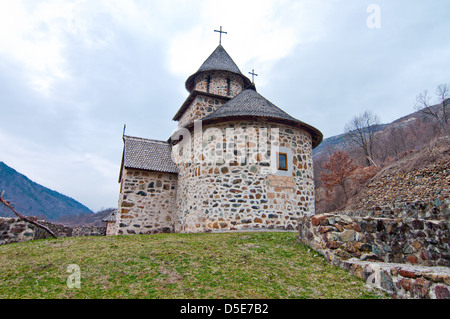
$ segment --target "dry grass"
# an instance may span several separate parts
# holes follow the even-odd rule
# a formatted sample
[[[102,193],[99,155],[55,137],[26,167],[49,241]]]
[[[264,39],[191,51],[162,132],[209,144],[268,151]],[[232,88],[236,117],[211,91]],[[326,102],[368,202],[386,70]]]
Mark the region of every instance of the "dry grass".
[[[450,137],[442,137],[433,140],[428,144],[419,149],[412,151],[406,156],[394,162],[380,170],[359,192],[350,198],[346,205],[345,210],[367,209],[376,206],[388,205],[399,202],[426,201],[430,201],[441,196],[445,197],[448,196],[448,172],[450,160]]]
[[[409,155],[389,165],[379,172],[375,178],[379,178],[388,174],[402,174],[407,173],[425,168],[425,167],[443,162],[448,162],[450,159],[450,136],[433,139],[431,142],[421,148],[410,152]]]

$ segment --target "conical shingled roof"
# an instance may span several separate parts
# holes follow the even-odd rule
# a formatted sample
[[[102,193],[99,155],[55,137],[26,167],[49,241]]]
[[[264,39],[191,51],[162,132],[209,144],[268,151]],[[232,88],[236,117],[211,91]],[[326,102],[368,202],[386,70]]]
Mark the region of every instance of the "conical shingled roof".
[[[298,126],[300,126],[311,133],[313,141],[313,147],[318,146],[324,137],[321,132],[315,128],[289,115],[257,92],[254,84],[253,83],[233,98],[224,104],[215,111],[202,119],[203,123],[221,120],[237,118],[254,117],[270,118]]]
[[[260,116],[284,119],[294,121],[298,121],[298,120],[286,113],[257,92],[254,84],[252,84],[219,108],[214,112],[202,119],[205,120],[233,116]]]
[[[222,45],[219,45],[205,61],[200,67],[197,72],[190,76],[187,80],[185,85],[187,90],[191,92],[194,86],[194,80],[197,75],[202,72],[209,71],[226,71],[234,73],[239,75],[243,78],[245,86],[250,84],[250,80],[242,74],[238,67],[232,59],[225,50]]]

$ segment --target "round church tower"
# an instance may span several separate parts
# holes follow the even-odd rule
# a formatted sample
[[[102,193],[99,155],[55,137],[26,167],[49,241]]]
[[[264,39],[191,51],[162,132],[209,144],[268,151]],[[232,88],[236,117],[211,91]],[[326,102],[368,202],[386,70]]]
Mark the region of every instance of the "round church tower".
[[[198,71],[187,79],[186,88],[191,93],[174,118],[179,121],[179,129],[172,137],[173,153],[178,169],[177,196],[177,215],[174,226],[176,232],[199,232],[254,229],[271,229],[292,230],[297,229],[299,218],[306,214],[314,214],[314,189],[312,151],[322,140],[322,133],[315,128],[289,115],[258,93],[254,85],[240,71],[220,44]]]
[[[187,79],[186,84],[186,88],[191,94],[194,90],[209,93],[231,98],[241,92],[244,88],[250,84],[250,80],[242,74],[237,66],[225,50],[222,45],[219,45],[196,72]]]

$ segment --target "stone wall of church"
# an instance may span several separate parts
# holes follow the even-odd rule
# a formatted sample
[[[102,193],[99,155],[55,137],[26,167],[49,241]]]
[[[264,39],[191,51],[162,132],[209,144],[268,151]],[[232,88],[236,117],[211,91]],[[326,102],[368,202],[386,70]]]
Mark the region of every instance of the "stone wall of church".
[[[116,219],[116,234],[150,234],[162,232],[169,232],[173,231],[174,217],[176,213],[176,207],[177,175],[172,173],[154,172],[135,169],[128,169],[124,168],[122,172],[121,188]]]
[[[178,126],[180,127],[199,119],[203,118],[216,110],[228,100],[208,96],[199,94],[195,98],[191,103],[182,116],[179,120]]]
[[[231,98],[233,97],[242,91],[244,87],[244,83],[241,77],[230,72],[218,71],[213,71],[209,72],[203,72],[196,77],[194,90]],[[219,97],[215,97],[199,94],[195,98],[191,103],[179,120],[178,126],[183,126],[186,124],[194,121],[203,118],[218,109],[222,105],[229,99],[222,99]],[[209,86],[208,83],[208,76],[209,78]]]
[[[175,225],[175,232],[199,232],[256,229],[272,229],[291,230],[298,229],[298,221],[304,214],[314,214],[314,191],[311,135],[303,130],[286,125],[269,123],[264,121],[242,121],[225,123],[203,127],[203,133],[194,136],[190,155],[183,149],[183,155],[191,161],[181,160],[179,164],[178,186],[177,195],[178,215]],[[288,171],[277,171],[276,166],[276,151],[255,146],[261,146],[270,139],[272,146],[279,146],[280,150],[288,154]],[[214,159],[210,154],[217,155]]]
[[[210,93],[229,97],[233,97],[239,93],[244,89],[244,84],[243,79],[239,76],[235,74],[229,72],[219,71],[212,71],[210,72],[203,72],[195,78],[195,85],[194,89],[196,90]],[[208,83],[208,76],[209,78],[209,86]]]
[[[115,221],[109,221],[111,222],[106,222],[106,236],[111,236],[116,234],[117,230],[117,225]]]

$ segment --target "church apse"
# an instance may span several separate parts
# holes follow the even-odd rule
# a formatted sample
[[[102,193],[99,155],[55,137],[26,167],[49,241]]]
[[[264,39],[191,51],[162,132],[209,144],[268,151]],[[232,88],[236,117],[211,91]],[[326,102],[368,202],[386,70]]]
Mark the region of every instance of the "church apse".
[[[184,159],[180,159],[177,163],[179,168],[177,198],[178,213],[175,225],[175,232],[199,232],[245,230],[295,230],[298,226],[298,220],[306,214],[314,214],[314,191],[311,146],[311,138],[307,131],[286,125],[271,123],[265,120],[242,120],[202,126],[201,134],[192,132],[191,143],[181,147],[192,147],[189,151],[183,150]],[[289,154],[286,165],[290,167],[285,171],[277,167],[277,155],[281,150]]]

